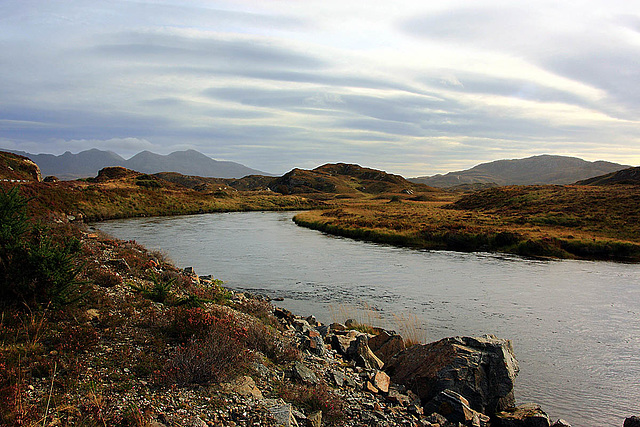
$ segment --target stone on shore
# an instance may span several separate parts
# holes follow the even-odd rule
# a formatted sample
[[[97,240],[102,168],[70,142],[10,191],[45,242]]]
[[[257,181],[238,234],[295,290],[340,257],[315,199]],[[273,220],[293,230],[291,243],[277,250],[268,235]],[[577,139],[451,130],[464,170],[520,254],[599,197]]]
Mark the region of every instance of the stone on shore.
[[[518,372],[518,366],[510,341],[488,335],[480,338],[463,337],[447,338],[433,343],[413,346],[394,356],[385,370],[390,376],[394,383],[402,384],[416,392],[424,403],[428,402],[441,392],[448,389],[460,394],[468,400],[470,408],[478,412],[489,414],[515,407],[515,400],[513,390],[515,378]]]
[[[623,427],[640,427],[640,417],[636,416],[631,416],[633,417],[626,418],[624,422]]]
[[[489,417],[474,410],[469,407],[469,402],[462,395],[450,390],[444,390],[436,396],[424,406],[424,412],[428,414],[435,413],[442,414],[450,423],[461,423],[465,425],[479,426],[486,426],[489,421]]]
[[[347,351],[347,355],[353,360],[355,361],[357,366],[360,366],[366,369],[374,369],[379,370],[383,368],[384,364],[373,352],[368,345],[368,336],[365,334],[361,334],[353,341],[351,343]]]
[[[551,423],[546,413],[541,408],[539,405],[531,403],[532,404],[524,404],[507,411],[500,412],[496,414],[497,426],[502,427],[549,427]]]
[[[368,340],[368,345],[375,355],[386,364],[388,364],[392,357],[406,348],[403,338],[394,332],[383,330],[377,335]]]

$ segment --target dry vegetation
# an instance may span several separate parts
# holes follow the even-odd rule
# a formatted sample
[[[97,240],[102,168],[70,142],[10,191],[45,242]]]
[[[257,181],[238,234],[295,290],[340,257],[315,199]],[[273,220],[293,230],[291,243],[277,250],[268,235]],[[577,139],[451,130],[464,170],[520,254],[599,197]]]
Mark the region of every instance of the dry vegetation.
[[[329,210],[305,212],[294,217],[297,224],[334,234],[385,243],[422,248],[467,251],[496,251],[543,257],[601,259],[640,261],[639,186],[613,186],[599,187],[577,186],[516,186],[490,189],[463,196],[443,193],[431,195],[432,201],[419,201],[406,196],[404,198],[344,200],[334,203]]]

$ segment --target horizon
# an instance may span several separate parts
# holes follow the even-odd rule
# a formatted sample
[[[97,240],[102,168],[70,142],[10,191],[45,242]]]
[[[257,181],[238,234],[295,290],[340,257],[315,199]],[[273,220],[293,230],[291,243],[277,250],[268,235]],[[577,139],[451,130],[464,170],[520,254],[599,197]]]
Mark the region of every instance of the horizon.
[[[586,160],[576,156],[567,156],[544,153],[536,154],[522,158],[510,158],[496,159],[486,162],[478,163],[465,169],[455,170],[444,172],[434,173],[417,176],[407,176],[400,174],[396,174],[408,179],[416,178],[431,177],[441,175],[445,175],[449,173],[462,172],[484,164],[502,161],[524,160],[536,157],[549,156],[553,156],[571,158],[592,162],[597,162],[601,161],[605,162],[616,163],[605,159],[600,159],[593,161]],[[165,154],[156,153],[149,150],[143,150],[128,157],[126,157],[112,150],[102,150],[96,147],[92,147],[87,149],[76,152],[67,151],[61,154],[43,153],[30,153],[23,151],[22,152],[26,154],[37,155],[52,155],[58,157],[68,153],[74,155],[76,155],[82,152],[96,150],[104,152],[109,152],[122,158],[127,161],[144,152],[165,156],[179,152],[194,151],[213,160],[223,162],[228,162],[228,160],[217,159],[193,149],[178,150]],[[353,164],[366,168],[377,169],[366,164],[340,161],[331,161],[306,168],[300,168],[311,170],[329,164]],[[281,176],[299,167],[293,166],[281,173],[274,173],[270,171],[263,170],[258,167],[254,167],[249,165],[239,164],[272,176]],[[386,173],[394,174],[396,173],[382,169],[378,169]],[[0,151],[7,151],[8,149],[0,148]],[[632,165],[619,164],[625,166],[636,167]],[[8,150],[9,151],[19,151],[21,150]]]
[[[635,82],[640,66],[633,58],[640,56],[640,12],[627,0],[587,0],[579,4],[486,0],[467,2],[401,0],[393,3],[358,0],[348,2],[310,0],[302,3],[288,0],[270,2],[207,0],[148,2],[118,0],[105,7],[88,0],[69,3],[9,0],[0,5],[1,34],[0,105],[0,144],[12,150],[59,155],[94,148],[113,151],[124,157],[146,150],[163,155],[190,148],[213,158],[279,174],[291,166],[307,168],[339,159],[404,176],[423,176],[463,170],[499,159],[520,159],[541,153],[640,165],[640,90]]]

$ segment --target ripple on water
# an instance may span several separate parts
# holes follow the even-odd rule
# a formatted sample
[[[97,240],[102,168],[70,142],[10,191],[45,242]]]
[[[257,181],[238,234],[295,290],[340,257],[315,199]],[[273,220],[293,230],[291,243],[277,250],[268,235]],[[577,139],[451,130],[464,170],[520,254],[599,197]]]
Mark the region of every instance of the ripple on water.
[[[164,218],[147,218],[101,223],[98,228],[119,238],[135,240],[153,249],[163,249],[179,265],[194,267],[199,274],[212,274],[232,287],[260,291],[274,297],[285,297],[280,305],[296,312],[313,314],[322,321],[331,321],[331,307],[347,306],[353,312],[375,308],[376,320],[391,325],[394,314],[415,315],[430,341],[453,335],[474,335],[488,333],[511,339],[521,368],[516,387],[518,401],[537,401],[554,418],[564,418],[575,426],[621,425],[625,417],[636,414],[640,393],[640,326],[637,303],[640,299],[640,266],[601,262],[529,260],[514,256],[479,253],[470,254],[411,250],[330,237],[318,232],[297,227],[291,221],[292,213],[236,213]]]

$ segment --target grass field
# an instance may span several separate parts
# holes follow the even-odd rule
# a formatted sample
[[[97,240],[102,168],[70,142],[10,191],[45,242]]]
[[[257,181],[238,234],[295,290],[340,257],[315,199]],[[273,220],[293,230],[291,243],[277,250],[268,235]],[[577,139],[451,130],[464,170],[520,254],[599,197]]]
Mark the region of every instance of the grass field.
[[[541,257],[621,260],[626,261],[640,261],[640,230],[639,213],[640,189],[636,186],[616,186],[598,187],[576,186],[515,186],[490,189],[462,196],[444,193],[430,201],[418,201],[406,199],[340,200],[326,210],[305,212],[294,217],[297,224],[333,234],[384,243],[421,248],[466,251],[494,251]]]

